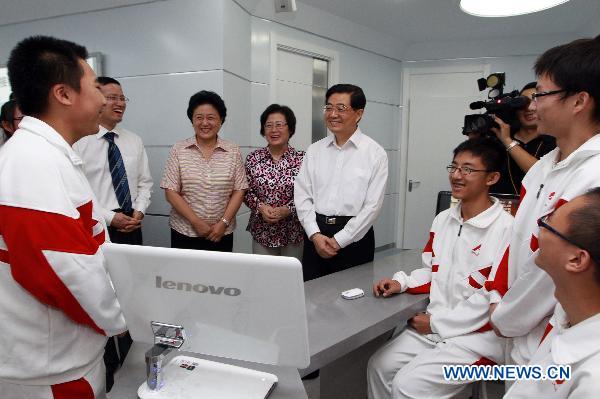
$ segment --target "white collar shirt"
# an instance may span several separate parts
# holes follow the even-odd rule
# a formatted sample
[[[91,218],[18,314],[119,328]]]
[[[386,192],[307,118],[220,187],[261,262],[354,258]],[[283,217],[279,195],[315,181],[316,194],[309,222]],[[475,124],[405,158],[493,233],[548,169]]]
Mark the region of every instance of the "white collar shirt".
[[[388,161],[386,151],[371,138],[363,134],[358,128],[340,148],[335,141],[335,137],[331,135],[309,146],[299,173],[295,180],[294,193],[294,200],[299,219],[309,238],[320,230],[316,222],[316,213],[328,216],[352,216],[352,218],[340,232],[336,233],[334,237],[342,248],[363,238],[375,221],[382,208],[388,174]]]
[[[544,371],[550,365],[571,366],[570,380],[549,378],[542,381],[531,381],[525,380],[517,381],[507,393],[506,398],[520,398],[527,399],[534,398],[557,399],[561,398],[580,399],[596,398],[600,392],[600,340],[597,333],[600,329],[600,314],[595,315],[569,328],[568,318],[561,306],[557,304],[552,321],[552,331],[543,341],[531,359],[530,365],[540,365]]]
[[[80,155],[84,162],[84,171],[96,196],[102,208],[102,213],[108,226],[114,216],[113,210],[120,208],[114,189],[108,161],[108,142],[103,136],[109,131],[101,125],[98,134],[87,136],[78,141],[73,147]],[[121,153],[125,167],[132,201],[133,209],[145,213],[150,204],[153,182],[150,171],[147,155],[141,137],[123,128],[117,127],[111,131],[115,133],[114,141]]]

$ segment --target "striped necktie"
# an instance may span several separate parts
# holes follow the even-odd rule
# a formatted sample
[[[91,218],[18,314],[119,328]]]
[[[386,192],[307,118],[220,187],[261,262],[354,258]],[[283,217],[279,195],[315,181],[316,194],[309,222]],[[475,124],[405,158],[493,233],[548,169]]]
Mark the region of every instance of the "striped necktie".
[[[121,153],[118,147],[114,142],[115,134],[114,132],[107,132],[103,137],[106,139],[109,145],[108,152],[108,161],[113,185],[119,205],[122,211],[126,213],[130,213],[132,209],[132,205],[131,196],[129,188],[127,176]]]

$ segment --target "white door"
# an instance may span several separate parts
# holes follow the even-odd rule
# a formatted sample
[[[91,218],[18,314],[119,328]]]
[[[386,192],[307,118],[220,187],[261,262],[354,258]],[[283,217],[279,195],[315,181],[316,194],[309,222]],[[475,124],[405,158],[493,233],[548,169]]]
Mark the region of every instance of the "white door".
[[[445,168],[452,160],[452,150],[467,137],[461,134],[465,114],[475,113],[469,109],[469,103],[482,99],[485,94],[479,92],[476,81],[486,73],[485,66],[470,68],[463,72],[425,72],[411,71],[409,79],[408,124],[408,138],[405,206],[404,219],[403,249],[423,248],[428,238],[428,233],[435,214],[437,195],[439,191],[449,190],[448,174]]]
[[[305,55],[278,49],[277,54],[277,72],[275,96],[275,101],[280,104],[289,106],[293,111],[297,120],[295,133],[290,142],[291,145],[300,150],[306,150],[310,144],[326,135],[322,109],[327,88],[328,62]]]

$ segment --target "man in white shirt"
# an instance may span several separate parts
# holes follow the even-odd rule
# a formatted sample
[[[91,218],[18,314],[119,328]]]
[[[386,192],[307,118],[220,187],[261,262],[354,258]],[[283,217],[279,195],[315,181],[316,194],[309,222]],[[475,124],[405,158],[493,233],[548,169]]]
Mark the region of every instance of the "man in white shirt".
[[[554,295],[559,302],[541,344],[531,359],[530,365],[540,365],[543,373],[548,371],[548,366],[554,365],[571,368],[570,380],[560,375],[549,375],[547,379],[537,381],[525,380],[518,380],[507,393],[506,398],[543,398],[548,399],[571,398],[595,398],[600,392],[600,339],[597,334],[600,329],[600,246],[597,241],[600,234],[600,188],[596,188],[576,198],[540,220],[539,249],[535,263],[548,274],[554,283],[556,288]]]
[[[327,90],[324,117],[331,135],[309,146],[294,186],[294,201],[299,219],[305,231],[303,255],[303,271],[305,281],[313,279],[373,260],[375,243],[373,225],[382,208],[388,172],[388,163],[386,151],[371,138],[362,133],[358,125],[362,117],[366,103],[365,95],[360,87],[348,84],[337,84]]]
[[[106,222],[109,227],[109,235],[112,242],[138,245],[142,245],[141,222],[150,203],[153,183],[149,168],[147,155],[141,138],[136,134],[117,125],[122,121],[126,108],[128,98],[124,96],[120,83],[114,78],[100,76],[98,80],[101,86],[101,90],[107,99],[107,103],[101,114],[100,123],[100,129],[97,134],[85,137],[74,145],[74,149],[79,153],[84,161],[84,169],[90,183],[103,209],[103,213]],[[120,154],[124,168],[124,180],[115,183],[114,171],[115,166],[111,164],[111,158],[118,158]],[[119,187],[126,191],[123,199],[119,198]],[[116,146],[118,154],[113,155],[111,151]]]
[[[540,227],[536,224],[538,219],[553,212],[576,197],[600,185],[600,63],[600,36],[593,39],[582,39],[547,50],[536,62],[535,69],[538,78],[536,92],[530,105],[537,113],[538,129],[556,138],[557,148],[543,157],[530,168],[522,183],[520,205],[516,214],[510,246],[489,287],[492,296],[491,321],[499,335],[511,338],[508,344],[509,354],[508,363],[527,364],[537,348],[556,303],[554,296],[555,287],[549,276],[536,266],[535,260],[539,244]]]
[[[460,144],[454,151],[454,158],[448,168],[453,197],[460,200],[458,205],[442,212],[434,219],[428,241],[422,255],[423,267],[408,274],[400,270],[390,279],[382,279],[373,286],[374,295],[386,297],[396,293],[431,294],[427,312],[419,313],[409,320],[407,329],[376,352],[370,359],[367,372],[369,399],[396,398],[452,398],[465,387],[470,381],[446,381],[442,372],[442,365],[468,365],[501,363],[504,358],[504,340],[496,336],[488,322],[489,295],[483,287],[492,270],[492,266],[508,245],[513,219],[504,209],[498,199],[489,196],[489,188],[498,181],[501,155],[496,145],[489,139],[472,139]]]
[[[106,227],[98,211],[92,191],[82,169],[82,160],[70,147],[80,138],[98,130],[100,112],[106,101],[100,90],[95,74],[86,61],[88,54],[85,48],[74,43],[45,36],[35,36],[23,40],[12,50],[8,63],[9,79],[17,102],[25,115],[15,135],[0,150],[0,346],[3,352],[0,363],[0,398],[12,399],[105,398],[105,378],[102,358],[107,338],[126,331],[125,321],[106,269],[101,247],[105,240]]]
[[[124,96],[120,83],[116,79],[102,76],[97,78],[102,92],[106,99],[106,104],[100,116],[100,125],[98,133],[82,138],[73,147],[80,155],[84,162],[84,171],[99,202],[108,230],[111,241],[117,243],[142,245],[141,222],[149,205],[153,183],[149,168],[147,155],[141,138],[136,134],[118,126],[124,115],[128,98]],[[105,360],[107,372],[107,392],[112,388],[114,371],[122,364],[131,344],[131,337],[127,333],[125,336],[109,340],[106,349]],[[124,167],[119,175],[119,167]]]

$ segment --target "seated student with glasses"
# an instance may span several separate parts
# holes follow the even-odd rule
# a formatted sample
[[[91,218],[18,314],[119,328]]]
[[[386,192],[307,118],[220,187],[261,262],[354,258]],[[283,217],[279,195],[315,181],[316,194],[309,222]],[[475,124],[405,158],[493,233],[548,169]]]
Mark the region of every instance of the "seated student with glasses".
[[[489,137],[464,141],[454,151],[454,158],[447,168],[453,196],[460,200],[458,205],[440,213],[435,218],[422,256],[423,266],[409,274],[399,270],[391,279],[382,279],[373,286],[375,296],[389,297],[393,294],[405,292],[413,294],[430,293],[430,302],[426,311],[415,315],[401,334],[378,350],[370,359],[367,372],[369,399],[421,397],[451,398],[463,389],[470,381],[445,381],[441,365],[465,365],[503,363],[504,359],[504,340],[495,335],[488,322],[489,296],[483,287],[498,257],[502,255],[509,242],[513,217],[504,210],[499,200],[489,195],[489,189],[498,180],[501,154],[494,142]]]
[[[600,234],[600,188],[596,188],[576,198],[549,214],[538,219],[539,233],[539,250],[535,259],[535,264],[552,279],[556,287],[554,295],[559,303],[555,307],[553,317],[545,328],[546,332],[537,350],[530,361],[530,365],[539,365],[544,373],[551,370],[547,368],[554,365],[570,367],[571,377],[567,380],[560,375],[538,381],[518,380],[506,394],[505,398],[590,398],[597,397],[600,390],[600,340],[597,335],[600,328],[600,247],[597,241]]]

